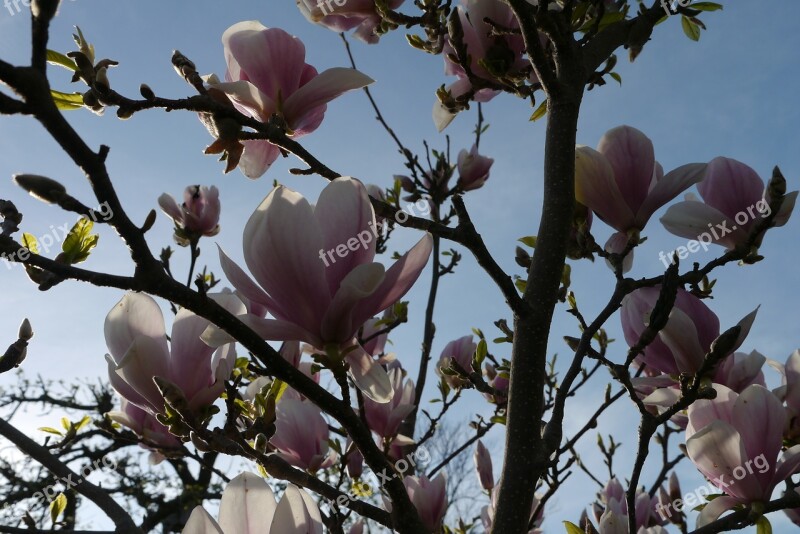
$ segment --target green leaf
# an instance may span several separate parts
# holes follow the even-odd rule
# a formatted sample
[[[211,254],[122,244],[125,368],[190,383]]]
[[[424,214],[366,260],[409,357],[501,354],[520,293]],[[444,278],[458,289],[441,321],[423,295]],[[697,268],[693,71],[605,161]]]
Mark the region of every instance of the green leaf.
[[[74,426],[76,432],[78,431],[87,425],[91,422],[91,418],[90,416],[86,415],[77,423]]]
[[[771,524],[768,518],[764,516],[761,516],[756,523],[757,529],[757,534],[772,534],[772,529]]]
[[[23,233],[22,242],[23,246],[27,248],[34,254],[39,254],[38,243],[35,237],[31,234],[27,233]]]
[[[62,432],[58,430],[51,427],[39,427],[38,430],[41,431],[52,434],[60,436],[62,436]]]
[[[579,527],[573,523],[569,521],[563,521],[563,523],[566,529],[567,534],[584,534],[584,531]]]
[[[280,380],[276,379],[272,383],[269,392],[267,396],[274,398],[274,402],[277,404],[288,386],[288,384]]]
[[[719,4],[715,2],[711,2],[701,1],[702,2],[697,2],[687,7],[701,11],[706,11],[710,12],[712,11],[723,10],[723,5]]]
[[[91,220],[82,217],[72,228],[64,241],[62,248],[66,260],[70,265],[80,263],[86,260],[89,256],[91,252],[96,246],[99,239],[99,235],[90,233],[94,224]]]
[[[495,415],[490,418],[491,422],[504,425],[506,424],[506,417],[504,416],[499,415]]]
[[[522,293],[526,292],[527,284],[526,280],[520,279],[515,280],[515,285],[520,292]]]
[[[47,50],[47,61],[52,64],[61,66],[69,70],[73,71],[77,71],[77,66],[74,61],[70,58],[59,52],[51,50]]]
[[[62,416],[61,420],[61,424],[62,426],[65,430],[69,431],[71,427],[71,423],[68,418]]]
[[[682,16],[681,19],[682,27],[684,32],[690,39],[694,41],[698,41],[700,37],[700,29],[698,25],[685,16]]]
[[[518,239],[518,241],[532,248],[536,247],[537,240],[537,236],[526,236],[528,237],[523,237]]]
[[[618,73],[614,72],[610,72],[608,75],[619,83],[619,85],[622,85],[622,78]]]
[[[544,100],[537,108],[530,117],[529,121],[534,122],[540,119],[546,115],[548,107],[547,104],[547,100]]]
[[[83,99],[83,95],[80,93],[66,93],[54,90],[51,90],[51,94],[58,109],[63,110],[73,110],[82,108],[84,104]]]
[[[481,339],[478,344],[475,353],[473,357],[472,366],[474,371],[480,371],[482,364],[486,357],[488,352],[488,348],[485,339]]]
[[[67,504],[67,499],[64,493],[59,493],[59,495],[49,504],[51,521],[55,523],[60,515],[63,513],[66,508]]]

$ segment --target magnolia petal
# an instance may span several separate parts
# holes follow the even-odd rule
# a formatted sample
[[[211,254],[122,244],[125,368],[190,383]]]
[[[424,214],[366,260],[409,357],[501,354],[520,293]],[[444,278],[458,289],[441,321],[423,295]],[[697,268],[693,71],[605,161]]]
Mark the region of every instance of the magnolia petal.
[[[277,305],[252,279],[249,275],[225,253],[223,249],[218,245],[220,265],[229,282],[245,297],[249,300],[251,305],[255,304],[266,309],[263,314],[256,313],[254,314],[264,316],[267,311],[280,318],[282,314],[280,309]]]
[[[323,235],[325,251],[346,248],[344,258],[338,253],[329,262],[325,262],[325,271],[331,296],[335,295],[342,281],[353,269],[362,264],[369,264],[374,260],[377,235],[375,215],[365,187],[360,181],[347,177],[340,177],[329,183],[323,190],[314,209],[314,216]]]
[[[697,529],[715,521],[724,513],[740,503],[740,501],[730,496],[720,496],[707,503],[705,507],[699,515],[697,519]]]
[[[781,402],[765,387],[757,385],[751,385],[742,392],[735,402],[732,412],[732,424],[741,437],[748,458],[753,459],[762,454],[770,465],[774,464],[782,447],[783,431],[786,424],[786,414]],[[768,498],[770,489],[769,484],[773,470],[771,469],[764,473],[753,472],[749,477],[757,479],[761,482],[762,490]]]
[[[675,198],[685,190],[703,180],[707,167],[706,163],[689,163],[681,166],[671,171],[657,181],[654,186],[649,192],[646,198],[636,214],[636,223],[639,228],[643,228],[654,212]]]
[[[686,431],[686,439],[690,438],[695,433],[708,425],[715,420],[721,420],[730,423],[732,420],[732,411],[738,394],[727,387],[719,384],[714,384],[713,387],[717,395],[714,400],[703,399],[699,399],[688,408],[689,422]]]
[[[334,342],[341,343],[351,339],[361,325],[353,322],[353,310],[361,301],[375,293],[385,279],[385,271],[383,265],[376,263],[370,263],[357,266],[347,273],[332,301],[323,319],[321,331],[323,338],[326,342]]]
[[[159,352],[165,355],[169,354],[163,315],[159,306],[153,298],[145,294],[129,292],[121,299],[108,314],[105,320],[104,329],[106,343],[113,358],[118,364],[136,338],[143,335],[157,341]]]
[[[612,169],[618,190],[632,213],[638,212],[648,196],[656,167],[653,144],[651,140],[643,133],[635,128],[623,125],[610,130],[603,135],[599,142],[597,151],[605,156]]]
[[[739,349],[746,338],[748,336],[757,314],[760,307],[760,305],[737,323],[741,330],[731,351],[735,351]]]
[[[350,367],[350,374],[358,388],[369,398],[378,403],[386,403],[392,400],[394,392],[388,373],[367,353],[359,346],[358,346],[345,357]]]
[[[183,220],[183,213],[175,200],[171,195],[164,193],[158,197],[158,203],[163,212],[173,220],[173,221],[178,222]]]
[[[116,373],[152,406],[158,412],[164,411],[164,400],[152,379],[156,376],[169,377],[169,363],[164,354],[160,352],[160,344],[151,338],[144,336],[139,336],[134,341],[125,355],[117,366]]]
[[[289,484],[277,508],[269,530],[283,534],[322,534],[321,517],[316,505],[311,500],[303,498],[302,491],[292,484]],[[317,510],[312,514],[308,505]]]
[[[707,244],[711,243],[721,245],[727,248],[732,249],[747,238],[747,233],[724,214],[713,207],[703,203],[694,201],[683,201],[669,207],[667,211],[660,219],[664,227],[671,233],[678,236],[698,240],[707,250]]]
[[[746,211],[748,207],[755,206],[757,202],[761,200],[764,189],[764,183],[755,170],[743,163],[730,158],[718,157],[709,162],[705,179],[698,186],[698,190],[705,203],[724,214],[730,219],[734,219],[739,212]]]
[[[261,477],[249,472],[244,472],[232,479],[224,491],[220,502],[219,521],[220,526],[225,533],[270,534],[270,525],[277,506],[273,492],[266,482]]]
[[[782,457],[778,462],[773,481],[773,485],[780,483],[797,473],[800,468],[800,445],[795,445],[784,452]]]
[[[154,410],[154,407],[117,373],[117,364],[109,354],[106,354],[105,357],[107,364],[108,373],[110,382],[115,391],[126,400],[132,404],[142,409],[149,410]]]
[[[362,88],[374,83],[373,79],[354,69],[338,67],[324,71],[290,95],[284,102],[283,113],[290,128],[295,129],[302,128],[305,115],[311,111],[322,106],[349,91]]]
[[[606,252],[620,254],[625,250],[628,244],[629,240],[627,233],[621,232],[615,232],[605,244],[604,249]],[[622,266],[622,274],[629,272],[632,267],[634,258],[634,250],[630,250],[623,259]],[[614,269],[614,267],[610,261],[606,258],[606,263],[608,267]]]
[[[387,270],[383,281],[378,289],[369,297],[361,301],[354,313],[354,324],[362,324],[371,317],[381,312],[402,298],[413,285],[425,267],[431,254],[433,241],[432,236],[427,234],[410,250],[398,260]]]
[[[680,372],[693,374],[698,371],[704,361],[705,351],[701,345],[696,326],[690,317],[676,306],[671,312],[667,324],[659,333],[659,337],[671,351],[675,360],[677,367]]]
[[[602,220],[615,229],[623,232],[633,227],[634,223],[634,214],[622,195],[615,177],[614,170],[606,157],[598,151],[586,146],[577,146],[575,154],[575,190],[576,200],[589,208],[599,216]]]
[[[441,133],[456,118],[457,114],[452,113],[445,107],[442,104],[437,98],[434,102],[432,113],[432,118],[437,131]]]
[[[314,215],[314,209],[303,196],[283,186],[278,186],[272,190],[249,219],[244,231],[243,241],[245,261],[254,278],[279,306],[286,319],[311,332],[316,332],[331,298],[321,256],[324,252],[322,234]]]
[[[277,110],[275,102],[250,82],[242,80],[222,83],[218,83],[208,86],[212,89],[223,92],[229,98],[236,108],[246,115],[263,122],[267,122],[270,118]]]
[[[258,140],[248,140],[243,142],[244,150],[239,162],[239,166],[244,175],[251,179],[257,179],[263,175],[280,155],[280,149],[276,146],[266,141]]]
[[[267,319],[248,314],[236,317],[243,323],[266,340],[279,341],[289,341],[298,340],[307,342],[311,344],[320,344],[318,339],[292,322],[272,319]],[[236,342],[235,338],[222,329],[212,324],[203,331],[201,338],[204,343],[213,348],[218,348],[226,344]]]
[[[202,506],[196,506],[193,510],[188,520],[183,529],[182,534],[225,534],[219,525]]]
[[[747,477],[739,481],[733,474],[735,469],[743,464],[747,459],[741,437],[734,427],[723,421],[715,420],[686,440],[687,454],[697,467],[714,485],[736,497],[746,495],[754,500],[761,498],[758,487],[753,487],[752,482],[757,482]],[[727,487],[733,480],[737,482]]]

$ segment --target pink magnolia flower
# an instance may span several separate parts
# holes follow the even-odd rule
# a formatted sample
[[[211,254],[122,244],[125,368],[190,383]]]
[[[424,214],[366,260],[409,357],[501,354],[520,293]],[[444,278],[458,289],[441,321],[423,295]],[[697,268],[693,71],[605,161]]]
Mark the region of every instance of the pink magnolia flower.
[[[363,473],[364,469],[364,460],[363,455],[350,438],[348,438],[346,448],[347,453],[346,466],[347,472],[350,477],[354,479],[359,479]]]
[[[619,126],[605,133],[601,139],[596,150],[586,146],[577,146],[576,151],[576,174],[575,178],[576,200],[591,209],[601,219],[617,231],[608,241],[605,248],[611,252],[621,253],[628,241],[628,233],[642,231],[654,212],[703,178],[706,165],[697,163],[684,165],[664,175],[663,170],[655,159],[653,144],[641,131],[629,126]]]
[[[775,487],[800,469],[800,445],[789,448],[779,460],[786,421],[786,412],[780,401],[767,389],[759,385],[751,385],[739,394],[722,385],[713,384],[718,396],[712,400],[701,399],[691,405],[688,412],[689,422],[686,431],[686,446],[688,456],[702,474],[726,494],[709,502],[698,517],[697,526],[701,527],[716,520],[720,515],[737,505],[768,502]]]
[[[491,532],[498,502],[499,486],[495,486],[491,492],[491,496],[490,503],[482,508],[481,513],[481,520],[486,532]],[[544,519],[543,509],[540,510],[533,522],[533,528],[527,531],[527,534],[542,534],[541,526]],[[535,493],[533,500],[531,510],[531,518],[539,506],[542,496]]]
[[[230,282],[251,301],[263,305],[276,319],[266,319],[251,315],[239,317],[267,340],[301,340],[332,356],[345,357],[356,385],[369,397],[379,402],[389,402],[393,393],[388,375],[356,341],[358,329],[370,318],[391,306],[409,290],[426,265],[432,248],[432,239],[428,234],[387,270],[379,263],[374,262],[376,244],[370,239],[375,216],[363,185],[353,178],[341,177],[327,184],[315,207],[299,194],[282,186],[276,187],[260,205],[247,223],[244,234],[244,258],[258,285],[220,250],[221,265]],[[214,346],[230,342],[231,338],[213,327],[204,336],[205,341]]]
[[[149,296],[138,293],[127,293],[106,317],[104,331],[110,355],[106,355],[111,383],[117,392],[130,402],[154,415],[164,411],[164,400],[152,379],[157,376],[167,380],[180,388],[191,410],[211,405],[222,392],[235,363],[233,343],[222,347],[215,352],[199,338],[211,322],[183,308],[177,314],[173,323],[170,346],[167,341],[163,315],[157,303]],[[209,294],[212,299],[232,313],[241,315],[246,308],[233,294]]]
[[[625,491],[621,483],[614,476],[599,493],[600,504],[596,504],[593,509],[598,526],[598,531],[602,534],[625,534],[629,533],[628,524],[628,509]],[[651,498],[644,488],[638,487],[636,491],[635,500],[635,522],[637,529],[637,534],[667,534],[659,525],[665,522],[657,515],[658,497]]]
[[[474,145],[470,151],[465,150],[461,150],[457,159],[457,168],[459,173],[458,184],[462,190],[467,191],[481,188],[488,178],[494,159],[482,156],[478,152],[478,147]]]
[[[486,448],[479,439],[473,457],[479,481],[483,490],[491,491],[494,486],[494,481],[493,468],[491,456],[487,448]]]
[[[448,501],[446,493],[446,475],[442,472],[431,480],[424,475],[418,476],[408,476],[404,478],[404,484],[410,500],[417,510],[426,529],[431,532],[438,532],[441,527],[448,505]]]
[[[164,193],[158,198],[158,202],[163,212],[173,220],[176,229],[175,236],[176,242],[182,246],[188,245],[190,241],[199,239],[200,236],[215,236],[219,231],[220,206],[218,189],[214,186],[208,187],[196,185],[187,187],[184,193],[184,202],[179,206],[171,195]]]
[[[373,356],[379,356],[384,353],[386,344],[388,340],[388,333],[377,334],[387,327],[382,319],[376,318],[372,318],[364,323],[361,338],[365,341],[362,346],[366,352]]]
[[[252,473],[244,472],[233,479],[224,490],[219,509],[219,518],[217,522],[201,505],[195,508],[183,530],[184,534],[323,534],[323,525],[320,512],[314,500],[305,492],[292,484],[288,485],[280,502],[276,502],[275,497],[271,489],[262,478]]]
[[[508,370],[503,370],[497,371],[494,365],[490,363],[485,365],[483,374],[488,384],[494,388],[499,393],[498,395],[490,394],[484,394],[484,397],[490,402],[496,404],[504,404],[507,402],[508,390],[510,384]]]
[[[461,0],[462,5],[457,7],[458,14],[463,31],[463,42],[470,60],[470,70],[475,77],[491,82],[499,76],[512,74],[518,77],[528,69],[529,65],[523,57],[525,46],[521,35],[513,34],[498,36],[492,36],[493,27],[484,20],[487,18],[505,28],[513,30],[519,28],[519,23],[508,5],[500,0]],[[477,102],[488,102],[500,92],[491,88],[474,87],[463,67],[452,60],[451,56],[456,52],[451,39],[446,39],[442,55],[445,60],[445,74],[459,78],[446,88],[455,99],[475,90],[473,100]],[[455,117],[437,100],[434,106],[434,121],[441,132]]]
[[[445,371],[451,367],[454,362],[460,366],[464,371],[468,373],[472,371],[472,361],[477,345],[474,341],[472,335],[468,335],[449,342],[442,351],[436,371],[438,375],[444,378],[451,388],[461,388],[469,382]]]
[[[329,428],[318,407],[312,403],[290,398],[282,398],[276,408],[276,431],[270,442],[277,450],[277,454],[291,464],[311,472],[330,467],[336,458],[335,452],[329,450]]]
[[[679,287],[674,306],[670,313],[667,325],[659,333],[655,340],[646,347],[642,356],[636,358],[651,368],[666,374],[695,373],[699,370],[712,343],[720,334],[719,319],[701,300],[683,289]],[[625,338],[629,346],[634,346],[639,340],[649,321],[649,317],[657,301],[660,290],[660,286],[649,288],[641,288],[626,296],[623,300],[621,314],[622,325]],[[732,350],[738,349],[748,334],[757,313],[757,308],[738,323],[742,330]]]
[[[376,31],[381,21],[381,17],[377,14],[374,0],[297,0],[297,4],[301,12],[310,22],[319,24],[338,33],[346,32],[355,28],[354,36],[364,42],[371,44],[378,43],[379,37]],[[390,9],[395,10],[403,4],[404,0],[388,0],[387,4]]]
[[[689,200],[678,203],[670,207],[661,220],[666,229],[673,234],[691,239],[697,239],[704,243],[716,243],[733,250],[737,245],[745,243],[750,233],[762,218],[768,217],[771,213],[769,196],[762,180],[753,169],[741,162],[729,158],[717,157],[709,163],[705,179],[697,187],[704,202]],[[787,223],[795,204],[798,192],[787,193],[779,213],[773,219],[773,226],[781,226]],[[760,245],[763,234],[756,241],[756,246]]]
[[[388,372],[394,393],[390,402],[384,403],[378,403],[368,398],[364,399],[365,416],[370,428],[380,436],[386,438],[390,438],[397,435],[400,426],[408,415],[412,412],[415,406],[415,386],[413,380],[409,379],[404,381],[404,371],[400,368],[393,368]]]
[[[333,68],[320,73],[305,61],[305,47],[300,40],[277,28],[267,28],[257,21],[239,22],[227,29],[222,38],[227,65],[226,82],[209,84],[212,88],[224,92],[241,112],[265,123],[275,114],[281,116],[291,137],[297,138],[312,132],[320,126],[328,103],[344,93],[371,84],[373,80],[356,70],[347,68]],[[279,156],[280,149],[266,141],[249,140],[244,142],[244,152],[239,163],[243,173],[250,178],[259,178]]]
[[[146,443],[142,446],[152,445],[165,449],[181,447],[181,441],[170,433],[167,427],[163,426],[152,414],[131,403],[126,399],[122,397],[119,411],[113,411],[108,413],[109,418],[135,432]],[[151,457],[151,463],[158,463],[164,458],[155,452]]]

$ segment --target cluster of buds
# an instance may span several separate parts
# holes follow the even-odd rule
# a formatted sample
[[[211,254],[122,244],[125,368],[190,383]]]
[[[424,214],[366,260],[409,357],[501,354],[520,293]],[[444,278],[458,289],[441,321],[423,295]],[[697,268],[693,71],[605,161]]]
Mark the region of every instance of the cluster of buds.
[[[72,79],[72,83],[82,80],[90,87],[83,95],[83,104],[97,114],[102,114],[104,107],[101,101],[101,97],[109,92],[111,87],[108,75],[108,68],[119,65],[115,60],[103,59],[96,62],[94,46],[87,41],[79,27],[76,27],[77,34],[73,34],[73,38],[79,49],[68,53],[67,56],[75,62],[76,69]]]

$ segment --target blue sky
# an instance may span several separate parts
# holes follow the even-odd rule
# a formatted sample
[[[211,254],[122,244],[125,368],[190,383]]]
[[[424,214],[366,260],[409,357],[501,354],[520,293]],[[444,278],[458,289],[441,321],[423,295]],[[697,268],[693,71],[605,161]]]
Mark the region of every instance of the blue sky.
[[[685,38],[676,19],[657,27],[653,40],[633,65],[622,50],[618,70],[624,79],[621,88],[614,82],[586,94],[578,134],[579,143],[595,146],[603,132],[622,123],[642,129],[654,142],[657,158],[666,169],[723,155],[742,160],[766,178],[777,163],[795,191],[800,167],[797,54],[800,43],[795,27],[800,5],[790,0],[775,0],[759,10],[747,2],[728,2],[724,11],[703,16],[709,27],[697,44]],[[236,21],[256,19],[299,36],[306,44],[308,62],[320,69],[348,64],[338,35],[308,23],[289,0],[171,3],[149,0],[107,3],[95,0],[66,0],[52,28],[50,47],[65,52],[72,49],[71,26],[79,25],[102,56],[121,62],[110,76],[114,89],[134,97],[144,81],[160,96],[182,97],[191,91],[173,72],[169,59],[176,48],[195,61],[201,73],[225,72],[220,34]],[[120,122],[112,112],[101,118],[82,110],[68,116],[90,145],[110,144],[109,170],[130,216],[141,222],[163,191],[177,197],[188,184],[218,185],[222,193],[222,233],[203,244],[201,260],[219,273],[213,242],[221,244],[234,259],[240,259],[243,224],[276,180],[315,199],[324,183],[319,177],[293,177],[286,172],[297,160],[279,160],[263,178],[252,182],[237,171],[222,176],[222,165],[202,153],[210,137],[192,114],[151,111]],[[4,310],[0,324],[0,343],[13,341],[19,321],[28,316],[36,332],[24,369],[55,379],[95,378],[104,375],[102,324],[106,313],[122,295],[118,291],[65,283],[41,295],[18,267],[9,270],[0,262],[0,289]],[[498,261],[512,274],[522,274],[513,260],[517,237],[535,234],[540,214],[544,121],[528,123],[531,110],[527,103],[502,95],[483,108],[491,127],[481,142],[481,152],[496,159],[488,185],[465,198],[474,220]],[[729,327],[758,305],[762,308],[743,350],[755,349],[782,362],[796,348],[795,279],[800,221],[796,216],[788,225],[769,234],[761,252],[768,260],[754,267],[730,267],[717,273],[719,293],[709,305]],[[422,149],[422,139],[441,149],[446,139],[435,131],[430,115],[435,89],[445,82],[442,59],[410,49],[399,31],[375,46],[353,44],[359,69],[376,79],[373,92],[390,124],[411,149]],[[93,197],[86,181],[33,120],[14,117],[0,119],[0,198],[11,198],[25,215],[23,230],[39,237],[75,218],[29,197],[10,183],[12,173],[39,173],[62,181],[73,195],[91,205]],[[351,93],[330,104],[322,127],[302,143],[333,169],[385,187],[405,168],[361,93]],[[509,317],[498,291],[467,254],[455,275],[443,279],[436,317],[435,357],[449,340],[465,335],[475,325],[494,337],[493,320]],[[574,290],[586,316],[599,311],[610,294],[614,277],[601,262],[574,264]],[[415,374],[428,272],[411,292],[411,321],[393,336],[399,359]],[[29,24],[26,14],[13,14],[0,6],[0,58],[18,64],[29,57]],[[686,242],[665,232],[658,222],[655,216],[644,233],[650,240],[637,250],[633,276],[655,275],[663,270],[657,254]],[[546,527],[556,532],[562,519],[575,519],[596,491],[576,472],[563,495],[551,500]],[[132,273],[125,247],[108,228],[100,228],[100,246],[85,267],[115,273]],[[617,433],[625,446],[619,462],[621,476],[628,472],[635,438],[633,405],[624,403],[601,422],[602,433]],[[605,382],[604,376],[568,405],[567,431],[577,429],[596,404]],[[454,153],[470,146],[475,112],[467,112],[448,127]],[[563,307],[556,310],[550,353],[567,354],[560,336],[576,333],[576,325]],[[171,244],[171,224],[162,214],[148,240],[154,251]],[[454,420],[489,411],[478,395],[471,391]],[[390,250],[406,251],[420,236],[404,229],[395,233]],[[701,484],[701,478],[686,463],[680,472],[685,492]],[[51,66],[51,81],[57,89],[72,90],[66,71]],[[624,350],[617,315],[607,324],[618,355]],[[593,230],[598,241],[603,243],[611,231],[598,221]],[[176,272],[185,270],[186,250],[176,253]],[[583,452],[588,461],[596,457],[591,435]],[[788,532],[792,526],[776,515],[776,532]],[[495,432],[487,440],[500,452],[502,436]],[[700,252],[691,259],[706,262],[713,254]],[[508,346],[491,347],[498,356],[507,356]],[[7,375],[0,378],[0,387],[14,380]]]

